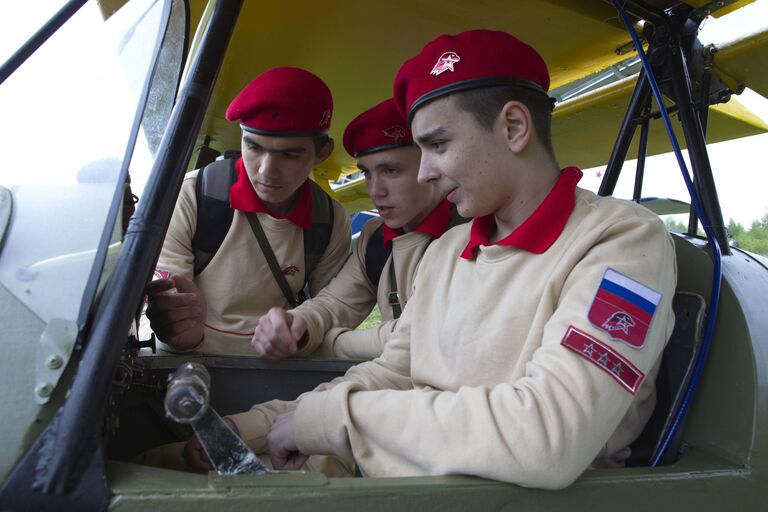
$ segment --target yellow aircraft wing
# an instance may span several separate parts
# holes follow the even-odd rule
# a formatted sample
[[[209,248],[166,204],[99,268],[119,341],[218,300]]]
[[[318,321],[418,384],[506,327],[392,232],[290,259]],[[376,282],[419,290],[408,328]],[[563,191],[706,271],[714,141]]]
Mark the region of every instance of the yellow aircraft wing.
[[[201,129],[199,146],[209,136],[211,148],[221,151],[239,148],[240,129],[224,119],[224,112],[235,94],[256,75],[274,66],[291,65],[308,69],[325,80],[333,92],[335,108],[331,134],[338,143],[332,157],[314,172],[314,178],[330,191],[329,181],[355,170],[354,160],[340,146],[345,125],[363,110],[390,96],[393,79],[402,62],[416,54],[426,42],[438,35],[480,27],[505,30],[532,44],[543,55],[550,69],[553,89],[612,66],[628,57],[630,39],[610,4],[601,0],[529,0],[522,2],[499,0],[468,2],[437,0],[395,0],[372,2],[294,0],[287,9],[285,3],[245,1]],[[616,135],[632,86],[631,79],[562,104],[556,110],[553,131],[561,164],[589,166],[605,163]],[[712,113],[708,140],[724,140],[762,132],[766,127],[735,107],[727,106]],[[372,207],[362,183],[351,183],[332,191],[351,212]],[[203,0],[190,0],[190,26],[198,26],[211,6]],[[738,58],[735,48],[727,72],[737,80],[749,55]],[[650,143],[651,153],[669,150],[662,130]],[[708,0],[690,0],[689,4],[698,9],[716,4]],[[649,3],[664,9],[678,2],[655,0]],[[741,1],[730,5],[730,9],[749,2]]]

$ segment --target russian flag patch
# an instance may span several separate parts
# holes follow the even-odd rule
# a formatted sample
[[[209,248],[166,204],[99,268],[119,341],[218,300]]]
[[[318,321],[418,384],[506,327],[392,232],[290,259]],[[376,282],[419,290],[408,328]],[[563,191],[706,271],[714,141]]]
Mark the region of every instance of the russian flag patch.
[[[592,324],[606,332],[614,339],[621,341],[634,348],[639,349],[644,346],[646,337],[652,318],[661,299],[662,295],[654,290],[626,276],[608,268],[604,274],[588,314],[588,319]]]

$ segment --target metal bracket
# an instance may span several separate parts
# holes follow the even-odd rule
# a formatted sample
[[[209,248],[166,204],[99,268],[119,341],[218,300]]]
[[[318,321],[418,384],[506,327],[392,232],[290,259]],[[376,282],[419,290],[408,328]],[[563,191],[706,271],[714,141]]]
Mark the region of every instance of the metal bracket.
[[[68,362],[78,336],[78,325],[72,321],[61,319],[52,319],[48,324],[41,335],[36,358],[35,377],[35,387],[34,391],[36,403],[41,405],[48,402]]]

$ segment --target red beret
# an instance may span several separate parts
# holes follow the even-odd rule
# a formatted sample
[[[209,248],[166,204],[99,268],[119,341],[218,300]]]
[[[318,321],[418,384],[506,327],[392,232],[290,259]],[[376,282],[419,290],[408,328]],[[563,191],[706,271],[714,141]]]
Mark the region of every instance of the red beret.
[[[249,83],[235,98],[226,110],[226,119],[230,121],[240,120],[241,129],[262,135],[295,137],[314,136],[327,133],[330,127],[333,108],[332,94],[326,84],[317,76],[305,70],[292,67],[277,67],[264,72]]]
[[[549,87],[549,75],[545,62],[534,49],[506,32],[479,29],[464,32],[453,36],[443,35],[428,43],[419,54],[404,63],[397,74],[394,84],[394,97],[398,108],[410,122],[415,111],[424,104],[445,95],[464,90],[501,85],[516,85],[546,94]]]
[[[375,152],[413,144],[412,134],[405,119],[396,107],[393,99],[388,99],[357,116],[347,127],[344,133],[343,141],[346,151],[355,158]]]

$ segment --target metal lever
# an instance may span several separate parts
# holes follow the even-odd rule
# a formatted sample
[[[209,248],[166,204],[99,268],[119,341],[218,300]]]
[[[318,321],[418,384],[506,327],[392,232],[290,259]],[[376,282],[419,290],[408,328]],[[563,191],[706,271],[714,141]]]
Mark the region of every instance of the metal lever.
[[[187,362],[180,366],[169,379],[164,403],[166,415],[176,422],[192,426],[217,474],[222,475],[251,474],[266,474],[271,472],[210,406],[210,376],[206,368],[198,363]]]

